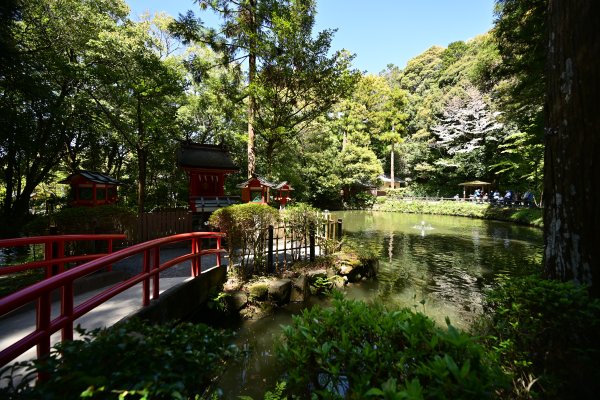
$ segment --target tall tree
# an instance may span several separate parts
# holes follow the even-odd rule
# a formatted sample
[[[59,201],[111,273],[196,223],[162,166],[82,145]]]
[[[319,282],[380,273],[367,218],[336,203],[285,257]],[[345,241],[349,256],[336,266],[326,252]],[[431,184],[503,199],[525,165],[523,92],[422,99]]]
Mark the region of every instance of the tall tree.
[[[5,190],[1,215],[3,228],[17,229],[28,214],[30,198],[40,183],[48,179],[61,161],[67,147],[81,131],[82,126],[76,123],[77,114],[88,112],[83,89],[88,82],[84,60],[90,42],[103,31],[113,29],[126,15],[128,10],[125,4],[118,0],[66,0],[62,1],[43,0],[32,2],[23,2],[15,20],[10,26],[9,39],[3,43],[13,43],[11,59],[3,59],[0,82],[0,163]]]
[[[188,39],[207,42],[217,51],[223,53],[225,63],[241,68],[243,64],[247,69],[247,85],[245,97],[247,109],[248,133],[247,137],[248,155],[248,177],[256,173],[257,134],[261,135],[265,149],[265,160],[269,170],[275,148],[312,120],[326,112],[338,99],[346,95],[352,88],[358,77],[358,73],[349,71],[350,56],[345,52],[337,52],[330,57],[329,53],[333,32],[327,29],[313,37],[315,10],[315,0],[220,0],[210,1],[202,0],[198,2],[202,9],[210,9],[220,14],[223,20],[220,32],[206,28],[190,12],[172,29]]]
[[[160,43],[155,42],[150,34],[151,21],[144,21],[139,23],[128,22],[120,26],[118,30],[102,33],[94,44],[94,53],[90,55],[90,64],[93,64],[98,85],[89,92],[113,129],[117,132],[123,144],[134,154],[137,165],[137,198],[138,212],[145,212],[145,206],[149,161],[172,140],[177,136],[176,112],[179,106],[178,96],[182,94],[184,86],[183,71],[174,57],[161,59]]]
[[[549,8],[549,33],[547,69],[548,74],[546,112],[544,219],[545,257],[544,263],[546,274],[550,277],[566,281],[570,280],[589,287],[593,296],[600,297],[600,247],[597,240],[600,217],[596,201],[600,198],[600,186],[596,184],[600,175],[600,162],[598,162],[600,114],[597,104],[597,98],[600,91],[600,79],[597,62],[600,52],[600,7],[598,2],[593,0],[567,1],[551,0]]]

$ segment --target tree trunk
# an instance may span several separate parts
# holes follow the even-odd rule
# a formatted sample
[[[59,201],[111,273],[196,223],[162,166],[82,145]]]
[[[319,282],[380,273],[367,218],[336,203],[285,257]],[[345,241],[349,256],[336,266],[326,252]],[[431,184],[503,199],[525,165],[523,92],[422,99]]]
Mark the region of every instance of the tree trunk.
[[[141,216],[145,211],[146,184],[147,172],[147,152],[144,148],[139,148],[137,152],[138,158],[138,197],[137,201],[138,205],[138,212]]]
[[[390,175],[391,181],[390,185],[391,189],[395,189],[395,181],[394,166],[395,162],[394,157],[395,148],[393,140],[391,144],[390,164]]]
[[[255,117],[256,101],[253,91],[252,84],[255,80],[256,72],[256,43],[255,34],[250,38],[249,59],[249,86],[248,109],[248,145],[247,149],[248,155],[248,178],[251,178],[255,174],[256,166],[255,135],[254,128]],[[253,33],[256,33],[257,28],[255,19],[256,5],[256,0],[250,0],[250,22]]]
[[[549,6],[549,44],[547,66],[546,132],[544,178],[544,230],[545,246],[544,269],[548,277],[589,286],[592,296],[600,297],[600,247],[597,240],[600,223],[597,201],[600,197],[600,185],[592,183],[597,182],[600,172],[598,159],[600,116],[597,104],[600,85],[597,61],[600,54],[600,11],[596,0],[565,1],[551,0]]]

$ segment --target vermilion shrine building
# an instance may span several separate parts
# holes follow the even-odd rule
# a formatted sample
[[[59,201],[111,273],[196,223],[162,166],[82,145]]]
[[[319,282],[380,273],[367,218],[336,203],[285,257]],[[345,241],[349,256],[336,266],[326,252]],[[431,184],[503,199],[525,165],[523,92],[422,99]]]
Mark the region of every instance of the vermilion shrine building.
[[[290,199],[289,195],[292,190],[294,190],[286,181],[279,183],[272,183],[261,177],[255,175],[255,176],[236,186],[242,189],[242,202],[249,202],[266,204],[271,202],[275,202],[279,204],[281,208],[285,208],[286,204]]]
[[[71,188],[70,200],[70,204],[74,206],[89,206],[91,207],[103,205],[113,204],[117,202],[118,198],[117,186],[123,185],[123,183],[107,175],[96,172],[84,170],[79,170],[58,183],[69,184]]]
[[[224,196],[225,175],[236,173],[239,169],[229,157],[225,149],[219,146],[190,143],[186,142],[181,145],[177,153],[177,164],[187,173],[189,180],[188,192],[189,196],[188,200],[191,211],[195,213],[210,213],[219,208],[234,204],[239,202],[239,196]]]

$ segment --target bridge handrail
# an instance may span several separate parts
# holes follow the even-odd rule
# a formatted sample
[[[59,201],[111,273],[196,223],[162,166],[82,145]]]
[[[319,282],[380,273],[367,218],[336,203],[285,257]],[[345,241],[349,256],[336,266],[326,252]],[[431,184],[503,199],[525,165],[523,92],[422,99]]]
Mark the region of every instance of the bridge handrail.
[[[6,248],[24,246],[35,244],[45,244],[45,252],[44,260],[38,260],[17,265],[5,266],[0,269],[0,276],[38,268],[46,268],[46,276],[47,278],[53,275],[52,266],[56,265],[58,267],[56,272],[63,272],[65,264],[83,261],[103,256],[107,254],[112,253],[114,240],[126,240],[126,234],[73,234],[69,235],[52,235],[5,239],[0,239],[0,248]],[[93,241],[103,240],[107,242],[107,253],[99,253],[65,257],[64,250],[66,242],[82,241]],[[54,245],[57,246],[53,251]],[[108,268],[110,271],[110,264]]]
[[[191,260],[192,266],[191,276],[198,276],[201,272],[200,258],[204,255],[217,254],[217,267],[220,267],[220,254],[225,252],[221,247],[221,239],[226,234],[215,232],[194,232],[165,237],[134,245],[88,262],[29,286],[0,299],[0,317],[37,299],[36,314],[36,329],[0,352],[0,367],[8,363],[32,347],[37,345],[37,357],[41,358],[50,353],[50,336],[62,329],[62,341],[73,340],[73,321],[111,298],[141,282],[143,283],[142,298],[142,305],[147,306],[150,302],[150,293],[155,300],[159,297],[159,273],[164,270],[184,261]],[[143,254],[142,271],[127,280],[112,286],[78,305],[74,307],[74,295],[73,286],[75,280],[101,270],[114,263],[138,254]],[[191,252],[160,264],[160,246],[181,242],[191,240]],[[51,320],[51,291],[62,289],[60,315]],[[201,239],[217,239],[216,248],[201,250]],[[150,277],[154,283],[150,287]]]

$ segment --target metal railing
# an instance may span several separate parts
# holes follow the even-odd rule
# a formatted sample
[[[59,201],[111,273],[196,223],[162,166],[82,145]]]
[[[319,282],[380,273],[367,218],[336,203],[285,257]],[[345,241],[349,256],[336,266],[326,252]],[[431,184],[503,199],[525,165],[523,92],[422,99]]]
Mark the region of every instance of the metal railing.
[[[138,244],[101,257],[48,278],[4,297],[0,299],[0,317],[32,302],[36,302],[36,325],[32,332],[0,351],[0,366],[5,365],[33,347],[37,345],[37,357],[41,358],[50,353],[51,335],[61,330],[61,341],[73,340],[73,322],[113,297],[142,282],[142,306],[148,306],[151,299],[159,299],[159,273],[185,261],[191,261],[191,275],[195,277],[202,273],[201,256],[216,254],[216,267],[221,266],[221,254],[225,252],[221,247],[221,240],[224,234],[213,232],[195,232],[170,236]],[[142,254],[142,267],[140,272],[121,282],[116,283],[77,305],[74,304],[74,284],[75,280],[102,270],[119,261]],[[160,247],[190,240],[190,252],[160,263]],[[60,290],[60,313],[54,319],[51,315],[51,293],[56,290]],[[215,248],[202,249],[203,239],[216,239]]]

